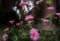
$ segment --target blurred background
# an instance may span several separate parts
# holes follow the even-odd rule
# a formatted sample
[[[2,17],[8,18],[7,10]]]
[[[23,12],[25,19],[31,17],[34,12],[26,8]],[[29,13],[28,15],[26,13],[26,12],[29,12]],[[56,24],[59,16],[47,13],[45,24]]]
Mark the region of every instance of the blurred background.
[[[60,0],[0,0],[0,41],[60,41]]]

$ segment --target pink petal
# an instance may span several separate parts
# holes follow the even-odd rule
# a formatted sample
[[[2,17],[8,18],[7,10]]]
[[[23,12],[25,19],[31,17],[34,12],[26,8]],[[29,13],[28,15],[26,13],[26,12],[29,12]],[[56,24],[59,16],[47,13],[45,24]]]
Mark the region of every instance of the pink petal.
[[[9,30],[9,27],[6,27],[3,31],[5,32]]]
[[[16,23],[16,26],[20,26],[20,23]]]
[[[33,16],[31,15],[29,15],[25,17],[25,20],[33,19]]]
[[[52,6],[47,7],[48,10],[54,10],[54,7]]]
[[[56,13],[57,16],[60,16],[60,13]]]
[[[50,21],[47,19],[41,18],[41,21],[44,23],[48,23]]]
[[[28,4],[28,2],[22,2],[18,4],[20,5],[20,6]]]
[[[4,32],[3,39],[5,41],[6,41],[8,37],[9,36],[5,33]]]
[[[14,22],[14,20],[10,20],[9,23],[13,24]]]

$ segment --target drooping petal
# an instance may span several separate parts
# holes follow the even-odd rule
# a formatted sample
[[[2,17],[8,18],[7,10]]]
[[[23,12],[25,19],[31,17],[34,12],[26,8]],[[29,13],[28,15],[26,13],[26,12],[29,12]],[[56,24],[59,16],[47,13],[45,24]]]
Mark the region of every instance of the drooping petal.
[[[60,13],[55,13],[55,15],[60,16]]]
[[[6,27],[3,31],[5,32],[9,30],[9,27]]]

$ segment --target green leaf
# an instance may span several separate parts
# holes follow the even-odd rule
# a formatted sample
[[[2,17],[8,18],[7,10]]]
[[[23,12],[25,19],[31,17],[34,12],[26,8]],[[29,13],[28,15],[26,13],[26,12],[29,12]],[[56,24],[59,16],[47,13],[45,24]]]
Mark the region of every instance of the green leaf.
[[[48,3],[46,4],[51,5],[51,2],[49,1],[46,2]]]

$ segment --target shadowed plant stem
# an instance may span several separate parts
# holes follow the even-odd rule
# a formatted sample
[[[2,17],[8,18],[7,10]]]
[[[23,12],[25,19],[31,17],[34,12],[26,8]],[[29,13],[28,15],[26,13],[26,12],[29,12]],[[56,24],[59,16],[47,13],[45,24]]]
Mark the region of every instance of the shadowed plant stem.
[[[36,41],[38,40],[34,40],[32,41]]]
[[[30,23],[30,28],[32,28],[32,25]]]

